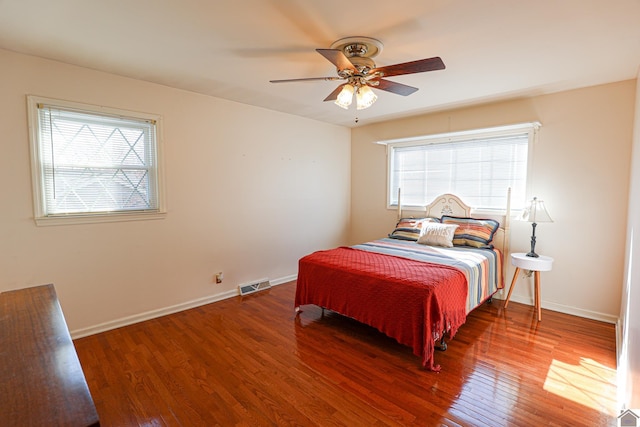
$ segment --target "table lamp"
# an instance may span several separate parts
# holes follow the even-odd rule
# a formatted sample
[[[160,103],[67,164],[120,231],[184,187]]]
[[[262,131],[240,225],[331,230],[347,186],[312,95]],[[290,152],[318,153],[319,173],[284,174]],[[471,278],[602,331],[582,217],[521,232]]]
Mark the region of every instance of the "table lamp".
[[[527,208],[524,209],[520,219],[524,221],[532,222],[531,250],[525,256],[534,257],[539,257],[539,255],[535,253],[536,235],[535,237],[536,226],[538,222],[553,222],[553,221],[548,212],[543,201],[534,197]]]

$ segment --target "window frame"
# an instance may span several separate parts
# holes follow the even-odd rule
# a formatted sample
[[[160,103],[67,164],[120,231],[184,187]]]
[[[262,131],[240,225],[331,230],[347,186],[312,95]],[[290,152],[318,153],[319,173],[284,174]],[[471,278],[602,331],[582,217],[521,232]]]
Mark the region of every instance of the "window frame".
[[[417,146],[435,144],[442,144],[466,141],[485,138],[516,135],[528,133],[527,172],[523,199],[526,204],[527,196],[531,191],[532,184],[531,175],[534,157],[534,145],[536,144],[541,123],[536,121],[516,124],[468,130],[427,135],[378,141],[376,143],[386,146],[387,168],[386,175],[386,204],[388,210],[398,210],[398,203],[392,203],[392,150],[397,147]],[[495,209],[487,207],[473,207],[475,212],[491,214],[502,213],[506,209]],[[422,209],[424,205],[403,204],[403,209],[412,210]],[[511,212],[517,212],[526,206],[517,206],[511,205]]]
[[[32,95],[27,95],[27,101],[31,165],[34,220],[37,226],[63,225],[128,221],[162,219],[166,217],[166,209],[163,154],[162,117],[157,114],[147,113],[50,98]],[[155,161],[155,195],[158,204],[155,209],[123,211],[65,213],[47,214],[45,207],[46,203],[45,180],[42,168],[42,156],[40,142],[39,104],[46,104],[57,108],[74,110],[83,113],[98,115],[110,118],[118,118],[139,120],[153,122],[155,127]]]

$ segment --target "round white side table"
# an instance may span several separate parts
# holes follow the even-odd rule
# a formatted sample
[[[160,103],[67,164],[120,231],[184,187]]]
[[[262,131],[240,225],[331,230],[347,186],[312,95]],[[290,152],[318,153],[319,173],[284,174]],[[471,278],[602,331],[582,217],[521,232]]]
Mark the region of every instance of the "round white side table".
[[[520,270],[528,270],[534,272],[535,294],[535,305],[538,315],[538,321],[541,321],[540,281],[540,271],[551,271],[554,259],[550,257],[541,255],[538,257],[530,257],[523,253],[511,253],[511,263],[516,267],[507,297],[505,301],[504,308],[507,308],[513,290]]]

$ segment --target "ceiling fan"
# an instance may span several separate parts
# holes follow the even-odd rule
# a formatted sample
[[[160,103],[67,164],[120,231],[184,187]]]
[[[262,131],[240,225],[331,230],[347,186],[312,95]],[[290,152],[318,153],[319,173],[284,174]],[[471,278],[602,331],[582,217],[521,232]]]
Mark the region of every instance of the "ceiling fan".
[[[381,67],[377,67],[372,58],[379,54],[382,50],[383,45],[379,40],[367,37],[348,37],[336,41],[327,49],[317,49],[315,50],[336,66],[338,76],[272,80],[271,83],[281,83],[322,80],[329,81],[346,80],[346,82],[340,85],[323,100],[326,101],[334,101],[339,106],[346,109],[351,105],[355,92],[358,110],[367,108],[373,104],[377,98],[371,87],[404,96],[408,96],[418,90],[418,88],[384,79],[388,77],[445,69],[445,65],[440,57],[435,57]]]

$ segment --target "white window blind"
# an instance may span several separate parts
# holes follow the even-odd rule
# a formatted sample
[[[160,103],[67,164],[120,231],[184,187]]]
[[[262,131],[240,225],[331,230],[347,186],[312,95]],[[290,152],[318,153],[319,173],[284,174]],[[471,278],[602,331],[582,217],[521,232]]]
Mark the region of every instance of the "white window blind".
[[[158,169],[158,157],[156,135],[156,120],[143,117],[133,117],[125,115],[116,115],[114,111],[107,113],[47,103],[38,102],[34,104],[37,111],[36,132],[35,153],[39,197],[36,217],[94,216],[139,213],[160,213]]]
[[[398,205],[397,197],[398,187],[402,192],[402,204],[406,206],[424,206],[440,194],[451,193],[458,195],[467,203],[476,209],[499,210],[506,206],[507,189],[512,188],[512,205],[515,209],[525,205],[529,144],[533,134],[534,127],[530,126],[523,129],[478,131],[421,138],[389,144],[389,205]]]

